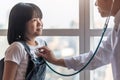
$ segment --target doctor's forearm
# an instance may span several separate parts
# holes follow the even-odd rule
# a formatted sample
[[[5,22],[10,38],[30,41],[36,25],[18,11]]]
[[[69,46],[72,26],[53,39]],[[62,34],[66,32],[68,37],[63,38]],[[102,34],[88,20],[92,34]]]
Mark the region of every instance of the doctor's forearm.
[[[53,64],[64,67],[66,67],[64,59],[57,59]]]

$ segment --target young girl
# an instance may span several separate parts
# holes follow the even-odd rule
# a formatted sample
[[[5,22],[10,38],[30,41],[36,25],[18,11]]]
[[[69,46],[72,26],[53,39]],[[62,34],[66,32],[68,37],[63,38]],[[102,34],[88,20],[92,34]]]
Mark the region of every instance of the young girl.
[[[25,80],[25,77],[28,65],[28,55],[24,48],[23,44],[22,44],[18,41],[25,41],[28,46],[29,46],[30,50],[30,51],[35,58],[39,57],[34,53],[36,53],[36,49],[44,45],[45,45],[44,41],[41,39],[35,37],[42,35],[43,24],[42,21],[42,16],[43,16],[41,11],[35,4],[29,3],[19,3],[15,5],[11,10],[9,17],[8,32],[7,36],[8,40],[8,42],[10,45],[6,51],[5,56],[4,65],[4,69],[3,80]]]

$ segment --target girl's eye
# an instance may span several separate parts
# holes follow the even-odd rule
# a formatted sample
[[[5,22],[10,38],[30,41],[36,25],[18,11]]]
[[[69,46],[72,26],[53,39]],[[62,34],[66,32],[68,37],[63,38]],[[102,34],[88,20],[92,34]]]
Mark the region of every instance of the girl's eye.
[[[42,20],[38,18],[33,18],[31,21],[33,22]]]
[[[37,20],[35,19],[32,20],[33,22]]]

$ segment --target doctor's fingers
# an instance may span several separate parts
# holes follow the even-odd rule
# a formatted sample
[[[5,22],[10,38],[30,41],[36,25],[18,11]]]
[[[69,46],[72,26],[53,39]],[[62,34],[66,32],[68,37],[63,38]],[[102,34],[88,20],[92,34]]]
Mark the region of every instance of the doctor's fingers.
[[[46,46],[42,46],[44,47],[39,48],[39,52],[41,53],[48,54],[53,52]]]
[[[41,54],[36,54],[40,57],[44,57],[43,58],[47,59],[48,55],[47,57],[47,54],[39,53]]]

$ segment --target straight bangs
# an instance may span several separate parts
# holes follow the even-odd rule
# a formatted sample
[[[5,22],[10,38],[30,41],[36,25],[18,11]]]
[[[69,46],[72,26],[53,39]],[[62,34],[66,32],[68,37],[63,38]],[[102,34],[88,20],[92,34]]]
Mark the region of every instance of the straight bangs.
[[[35,5],[31,3],[30,5],[32,6],[33,10],[32,18],[38,18],[42,19],[43,17],[43,15],[40,8]]]

